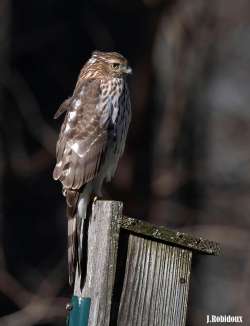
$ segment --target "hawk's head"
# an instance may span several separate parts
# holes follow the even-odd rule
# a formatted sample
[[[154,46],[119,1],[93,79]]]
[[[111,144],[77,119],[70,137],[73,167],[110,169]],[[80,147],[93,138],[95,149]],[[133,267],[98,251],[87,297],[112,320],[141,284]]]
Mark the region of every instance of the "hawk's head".
[[[127,74],[132,73],[132,69],[129,67],[127,59],[120,54],[116,52],[109,52],[93,51],[91,58],[87,62],[83,68],[81,75],[81,77],[88,78],[94,78],[117,77],[121,77]]]

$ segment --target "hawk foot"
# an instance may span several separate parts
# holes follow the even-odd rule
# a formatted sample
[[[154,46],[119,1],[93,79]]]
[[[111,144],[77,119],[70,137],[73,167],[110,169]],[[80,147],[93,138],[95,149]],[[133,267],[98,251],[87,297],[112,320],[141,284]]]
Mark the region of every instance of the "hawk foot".
[[[95,195],[93,198],[93,201],[92,201],[94,205],[98,199],[99,200],[103,198],[104,197],[100,196]]]

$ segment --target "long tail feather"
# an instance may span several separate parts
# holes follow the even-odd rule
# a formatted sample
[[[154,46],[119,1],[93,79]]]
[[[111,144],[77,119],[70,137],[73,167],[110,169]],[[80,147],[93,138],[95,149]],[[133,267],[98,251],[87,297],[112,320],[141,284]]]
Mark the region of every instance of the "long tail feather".
[[[84,229],[86,221],[88,205],[92,191],[92,183],[87,183],[84,187],[81,194],[77,190],[64,189],[64,193],[66,198],[67,206],[68,228],[68,258],[69,280],[69,284],[72,285],[74,280],[77,265],[79,273],[81,273],[81,266],[83,250],[83,244],[85,231]]]
[[[84,229],[86,226],[86,220],[88,207],[90,199],[90,196],[92,192],[92,183],[88,183],[84,188],[79,198],[78,203],[77,213],[78,217],[77,226],[78,251],[77,253],[78,257],[77,257],[79,273],[81,273],[81,264],[83,253],[83,248],[85,231]]]
[[[76,260],[77,240],[77,236],[76,232],[77,226],[76,228],[77,219],[75,214],[74,216],[68,217],[68,264],[69,280],[69,284],[72,285],[74,281],[75,274]]]
[[[70,190],[68,190],[68,189],[64,191],[65,193],[67,205],[68,228],[68,258],[69,280],[69,284],[72,285],[74,280],[76,265],[77,240],[77,204],[79,196],[79,192]]]

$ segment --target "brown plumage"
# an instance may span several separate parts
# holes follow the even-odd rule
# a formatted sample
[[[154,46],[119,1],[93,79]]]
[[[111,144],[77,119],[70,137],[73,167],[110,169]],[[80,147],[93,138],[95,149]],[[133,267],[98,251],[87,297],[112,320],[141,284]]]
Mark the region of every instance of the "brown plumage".
[[[126,59],[117,52],[103,52],[95,51],[81,70],[73,95],[60,106],[54,117],[58,118],[61,114],[66,113],[57,144],[57,163],[54,169],[53,178],[61,181],[63,188],[63,193],[66,198],[68,222],[68,245],[69,279],[72,285],[77,262],[79,269],[82,253],[82,233],[90,197],[93,193],[100,196],[104,180],[110,181],[115,172],[118,161],[124,150],[125,142],[131,114],[129,94],[126,82],[125,75],[131,72]]]

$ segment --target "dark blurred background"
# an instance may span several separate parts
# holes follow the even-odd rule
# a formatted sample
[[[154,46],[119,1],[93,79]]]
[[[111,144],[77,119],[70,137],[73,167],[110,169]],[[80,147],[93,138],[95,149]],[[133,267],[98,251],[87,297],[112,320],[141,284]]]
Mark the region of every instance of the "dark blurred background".
[[[71,293],[67,285],[66,243],[67,239],[65,208],[60,185],[52,180],[52,172],[55,161],[55,145],[61,122],[51,119],[61,102],[71,95],[80,69],[94,49],[119,51],[130,60],[134,73],[130,81],[133,116],[125,153],[112,183],[106,187],[106,197],[124,201],[126,214],[220,242],[223,249],[221,257],[194,256],[187,326],[206,325],[206,314],[220,314],[243,315],[243,325],[249,325],[250,233],[250,64],[250,3],[246,0],[191,0],[144,0],[114,1],[110,0],[74,1],[51,0],[37,1],[0,0],[0,236],[0,325],[65,325],[65,305]]]

